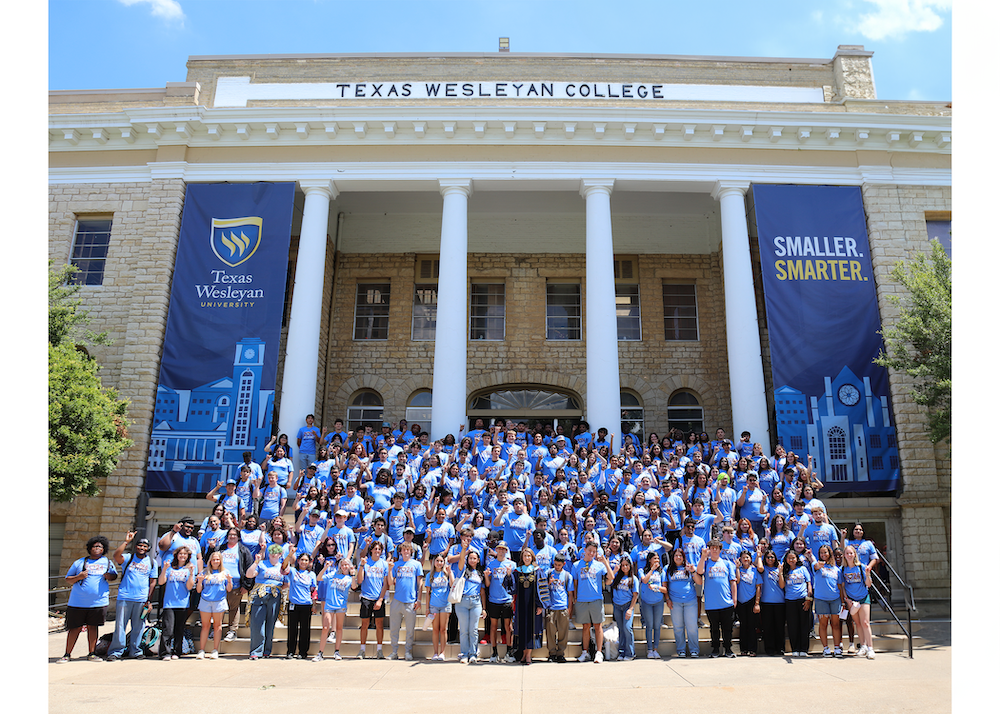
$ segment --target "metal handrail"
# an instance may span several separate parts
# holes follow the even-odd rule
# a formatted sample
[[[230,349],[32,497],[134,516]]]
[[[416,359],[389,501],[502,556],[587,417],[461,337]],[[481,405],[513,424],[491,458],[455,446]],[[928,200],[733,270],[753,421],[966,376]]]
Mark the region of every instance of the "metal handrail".
[[[875,587],[871,588],[886,611],[890,614],[907,638],[908,657],[913,659],[913,637],[912,616],[917,610],[913,593],[913,588],[903,580],[885,556],[883,552],[876,548],[876,553],[880,562],[886,566],[890,572],[908,592],[908,598],[904,597],[904,603],[906,607],[906,615],[907,623],[905,627],[895,612],[888,598],[883,595],[879,588]],[[876,572],[872,571],[873,585],[877,582],[887,593],[891,593],[891,588]],[[827,512],[827,518],[840,534],[840,529]]]

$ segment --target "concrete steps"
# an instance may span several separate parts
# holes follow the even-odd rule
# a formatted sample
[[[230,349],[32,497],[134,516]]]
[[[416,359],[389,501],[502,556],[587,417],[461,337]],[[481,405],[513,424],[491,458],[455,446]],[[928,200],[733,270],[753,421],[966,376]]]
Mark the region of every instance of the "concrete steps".
[[[897,625],[892,620],[872,622],[873,642],[876,652],[894,652],[905,651],[907,644]],[[341,654],[346,658],[356,658],[360,645],[360,602],[349,602],[344,624]],[[425,614],[418,614],[414,637],[413,654],[415,659],[429,659],[433,652],[432,632],[423,628]],[[222,643],[220,654],[248,655],[250,651],[250,630],[245,615],[237,630],[237,640]],[[669,613],[665,613],[660,631],[660,643],[658,651],[662,658],[676,656],[673,630]],[[272,657],[283,657],[287,651],[288,628],[279,621],[274,627]],[[569,641],[565,654],[570,659],[578,657],[582,651],[582,630],[578,627],[569,631]],[[633,630],[637,658],[645,658],[647,652],[645,632],[636,615]],[[313,614],[311,621],[310,656],[318,652],[322,623],[322,614]],[[711,649],[710,629],[706,626],[698,629],[699,648],[702,656],[706,658]],[[391,650],[391,638],[388,618],[385,618],[382,650],[388,659]],[[367,636],[367,657],[375,657],[376,631],[370,626]],[[200,634],[199,616],[195,612],[188,621],[196,641]],[[445,651],[446,658],[457,659],[460,652],[458,645],[447,645]],[[814,654],[822,653],[822,648],[814,630],[810,650]],[[406,636],[405,623],[399,633],[399,656],[403,655]],[[480,644],[479,651],[480,658],[488,658],[491,653],[490,645]],[[547,655],[547,647],[534,650],[534,659],[544,659]],[[738,652],[739,624],[733,629],[733,647]],[[605,604],[606,624],[612,622],[611,605]],[[846,651],[849,642],[845,626],[842,635],[842,645]],[[334,644],[329,642],[325,649],[326,656],[333,656]],[[914,622],[914,633],[920,629],[920,622]],[[498,649],[502,657],[506,650],[500,644]],[[480,624],[480,640],[484,634]],[[207,648],[211,650],[211,637]],[[790,651],[786,640],[786,652]]]

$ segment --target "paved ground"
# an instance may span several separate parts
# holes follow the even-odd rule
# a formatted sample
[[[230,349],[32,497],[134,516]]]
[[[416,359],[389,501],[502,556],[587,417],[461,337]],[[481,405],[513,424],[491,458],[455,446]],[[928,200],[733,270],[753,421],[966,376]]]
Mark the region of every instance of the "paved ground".
[[[697,702],[698,711],[732,707],[731,711],[772,713],[789,703],[789,686],[808,685],[820,710],[849,709],[882,713],[913,712],[940,714],[951,710],[952,683],[951,622],[924,623],[913,660],[900,653],[880,653],[875,660],[833,659],[744,658],[654,661],[642,659],[627,663],[535,663],[531,666],[359,660],[313,662],[273,659],[251,662],[242,657],[200,661],[188,658],[172,662],[146,661],[55,663],[66,641],[63,632],[48,635],[49,712],[83,714],[141,708],[152,711],[184,711],[211,705],[211,701],[244,702],[257,710],[285,709],[327,702],[336,708],[350,698],[363,703],[366,711],[418,712],[514,712],[527,714],[577,710],[608,711],[637,706],[664,708]],[[85,642],[80,641],[75,654],[84,655]]]

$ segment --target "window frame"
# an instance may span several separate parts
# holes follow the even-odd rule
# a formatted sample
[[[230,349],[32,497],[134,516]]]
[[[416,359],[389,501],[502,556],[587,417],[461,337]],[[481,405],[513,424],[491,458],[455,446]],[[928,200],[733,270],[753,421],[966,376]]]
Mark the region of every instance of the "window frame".
[[[103,285],[107,265],[107,261],[114,224],[113,215],[107,214],[77,215],[74,224],[73,237],[69,252],[68,263],[79,268],[69,280],[70,284],[93,287]],[[77,253],[87,248],[102,247],[99,243],[80,244],[81,235],[86,236],[106,236],[106,241],[103,245],[103,257],[78,256]],[[81,224],[107,224],[107,230],[89,230],[81,233]],[[91,268],[99,264],[99,271]],[[91,276],[96,276],[92,281]]]
[[[506,340],[506,283],[502,281],[476,282],[470,284],[469,335],[469,341],[492,341],[501,342]],[[476,315],[476,288],[495,288],[500,287],[499,296],[501,300],[500,308],[502,312],[500,316],[488,314]],[[488,311],[498,306],[488,301],[497,294],[489,291],[480,294],[489,300],[478,308]],[[501,337],[489,337],[491,321],[500,320],[501,330]],[[475,327],[475,320],[482,320],[484,325],[481,329]],[[483,337],[474,336],[477,330],[481,330]]]
[[[391,282],[359,282],[356,285],[354,305],[353,326],[353,341],[387,341],[389,332],[389,322],[391,294]],[[373,289],[379,289],[384,286],[385,290],[378,290],[384,299],[382,303],[377,304],[373,303],[361,304],[360,299],[363,294],[362,287],[367,292]],[[359,336],[359,319],[366,319],[370,320],[367,330],[368,336]],[[384,319],[384,336],[375,336],[376,321]],[[359,310],[362,306],[372,311],[369,315],[359,315]],[[380,307],[384,305],[384,315],[376,313],[374,309],[376,305]]]
[[[438,302],[438,283],[415,283],[414,288],[411,315],[411,341],[434,341],[436,337],[436,321]],[[419,300],[421,291],[433,291],[433,304],[425,304]],[[424,324],[418,326],[418,321]]]
[[[663,289],[664,340],[671,342],[695,342],[700,341],[700,324],[697,283],[688,282],[663,281]],[[667,287],[682,287],[680,286],[690,287],[693,299],[693,315],[672,315],[668,313]],[[691,327],[668,326],[670,321],[689,320],[694,320],[694,337],[672,337],[671,334],[678,334],[686,330],[691,331]],[[692,307],[678,304],[673,306],[679,308]]]
[[[583,321],[582,306],[583,298],[581,281],[568,281],[546,280],[546,324],[546,341],[573,342],[583,341]],[[575,328],[577,337],[554,337],[555,328],[550,327],[550,320],[559,318],[561,316],[551,316],[549,312],[551,308],[561,306],[550,304],[550,287],[568,285],[576,288],[578,316],[566,316],[567,325],[564,329],[568,335],[575,329],[569,325],[575,320],[579,325]]]

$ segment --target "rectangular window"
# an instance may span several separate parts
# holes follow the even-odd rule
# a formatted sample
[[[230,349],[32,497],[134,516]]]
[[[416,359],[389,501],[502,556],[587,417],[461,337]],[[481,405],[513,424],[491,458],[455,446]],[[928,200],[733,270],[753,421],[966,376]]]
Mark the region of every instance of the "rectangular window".
[[[581,287],[579,283],[547,283],[546,288],[546,340],[580,340],[582,336],[582,326]]]
[[[471,290],[470,329],[470,340],[491,340],[502,341],[505,337],[505,283],[492,283],[490,284],[473,284]]]
[[[390,283],[359,283],[357,287],[355,308],[354,333],[354,340],[386,340],[388,336],[388,322],[390,291]]]
[[[425,284],[421,285],[417,284],[414,289],[414,298],[412,316],[411,339],[417,341],[427,341],[434,340],[436,328],[437,298],[438,289],[436,285]]]
[[[641,341],[640,309],[639,304],[639,286],[635,284],[616,284],[616,301],[617,333],[619,341]]]
[[[112,225],[112,219],[78,219],[77,221],[70,263],[79,269],[72,279],[72,283],[84,285],[99,285],[103,284],[103,278]]]
[[[694,284],[663,284],[663,291],[665,340],[672,341],[695,341],[699,339],[696,292]]]

